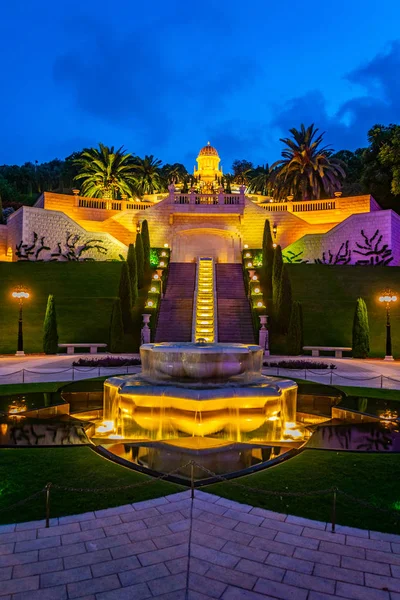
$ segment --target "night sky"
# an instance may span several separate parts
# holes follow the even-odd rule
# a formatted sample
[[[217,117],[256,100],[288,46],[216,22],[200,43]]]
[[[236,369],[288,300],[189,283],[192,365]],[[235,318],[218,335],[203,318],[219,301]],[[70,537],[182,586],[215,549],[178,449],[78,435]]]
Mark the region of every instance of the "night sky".
[[[64,157],[73,151],[102,142],[140,155],[153,154],[165,162],[182,162],[191,170],[198,151],[208,140],[218,149],[226,171],[235,158],[245,158],[259,164],[276,160],[280,152],[280,139],[290,128],[313,122],[326,132],[326,140],[337,149],[353,149],[366,144],[366,131],[375,123],[389,124],[400,120],[400,6],[397,0],[338,0],[334,2],[302,3],[295,0],[207,1],[194,2],[182,0],[142,2],[134,1],[107,2],[103,0],[35,1],[3,2],[1,20],[0,163],[15,163]]]

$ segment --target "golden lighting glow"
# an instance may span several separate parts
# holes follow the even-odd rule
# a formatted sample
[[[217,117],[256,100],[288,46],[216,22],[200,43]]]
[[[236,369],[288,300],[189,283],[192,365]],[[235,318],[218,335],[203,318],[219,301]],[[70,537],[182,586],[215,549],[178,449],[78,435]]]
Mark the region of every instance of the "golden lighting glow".
[[[165,266],[165,262],[163,261],[162,261],[159,263],[160,267],[164,267]]]
[[[161,254],[162,257],[166,257],[166,253],[164,250]]]
[[[156,287],[152,286],[150,290],[150,291],[154,293],[157,292],[157,291]]]
[[[149,307],[153,307],[154,304],[153,301],[152,302],[151,300],[147,302],[147,306]]]
[[[248,244],[244,244],[244,248],[247,249],[248,249]]]
[[[260,292],[260,287],[259,289],[258,287],[254,289],[254,292],[257,294],[261,293]]]
[[[209,342],[215,342],[214,325],[214,277],[213,260],[206,258],[200,258],[198,262],[197,283],[197,291],[195,313],[195,323],[194,340],[197,341],[201,338]]]
[[[153,277],[154,280],[158,280],[159,279],[159,275],[158,274],[154,274]]]
[[[257,275],[254,275],[252,278],[253,281],[258,281],[258,279]]]
[[[252,262],[248,262],[247,265],[248,268],[251,268],[253,266]]]
[[[257,302],[257,307],[259,307],[259,308],[263,307],[263,303],[260,301]]]
[[[12,291],[12,297],[20,300],[21,302],[23,299],[27,299],[31,296],[30,295],[26,289],[22,287],[18,287],[13,293]]]
[[[164,247],[167,248],[168,248],[168,243],[164,243]]]
[[[110,420],[105,420],[107,421],[103,421],[101,425],[99,425],[96,429],[96,433],[106,433],[110,432],[114,430],[114,422]]]
[[[276,243],[273,243],[273,248],[276,249],[277,245]]]

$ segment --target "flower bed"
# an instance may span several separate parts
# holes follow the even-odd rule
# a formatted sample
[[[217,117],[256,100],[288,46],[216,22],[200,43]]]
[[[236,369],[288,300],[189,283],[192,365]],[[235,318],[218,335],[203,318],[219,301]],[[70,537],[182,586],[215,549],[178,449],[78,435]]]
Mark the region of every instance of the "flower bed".
[[[91,359],[81,358],[78,360],[73,362],[73,366],[82,367],[113,367],[130,366],[134,366],[141,365],[141,360],[138,358],[111,357],[110,357],[98,359]]]
[[[262,364],[266,367],[270,367],[288,369],[309,369],[314,370],[329,369],[333,370],[337,368],[336,365],[322,362],[312,362],[304,360],[283,360],[281,361],[272,361],[270,362],[266,361]]]

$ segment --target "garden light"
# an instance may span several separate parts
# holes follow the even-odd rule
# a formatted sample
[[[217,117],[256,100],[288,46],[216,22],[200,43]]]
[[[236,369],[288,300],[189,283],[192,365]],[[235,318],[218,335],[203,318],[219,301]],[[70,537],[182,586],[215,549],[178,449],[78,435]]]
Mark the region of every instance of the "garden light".
[[[164,247],[167,248],[168,248],[168,243],[164,243]]]
[[[249,245],[248,247],[248,244],[244,244],[244,248],[247,249],[248,249]]]
[[[277,245],[276,243],[273,243],[273,248],[276,249]]]
[[[166,253],[164,250],[161,254],[162,257],[166,257]]]
[[[153,303],[154,305],[153,300],[152,302],[151,300],[147,302],[147,306],[149,307],[153,307]]]
[[[263,308],[263,304],[260,300],[258,303],[257,301],[257,307],[261,308],[262,306]]]
[[[158,280],[159,279],[159,275],[158,274],[154,274],[153,277],[154,280]]]
[[[253,266],[252,262],[248,262],[247,265],[248,268],[251,268]]]
[[[251,255],[248,251],[245,255],[246,258],[250,258],[251,256]]]
[[[23,302],[29,298],[30,294],[24,286],[18,286],[12,293],[12,297],[19,301],[19,310],[18,333],[17,350],[16,355],[24,355],[23,342]]]
[[[258,279],[257,275],[253,275],[252,280],[254,281],[258,281]]]
[[[260,292],[260,287],[259,289],[258,287],[254,289],[254,292],[257,294],[261,293]]]
[[[152,293],[156,293],[157,290],[156,287],[152,286],[150,290]]]
[[[162,261],[159,263],[161,267],[164,267],[165,266],[165,262],[163,261]]]
[[[380,302],[385,304],[386,310],[386,351],[384,360],[389,361],[394,360],[392,353],[391,327],[390,316],[390,307],[393,303],[397,301],[398,297],[390,289],[386,289],[379,298]]]

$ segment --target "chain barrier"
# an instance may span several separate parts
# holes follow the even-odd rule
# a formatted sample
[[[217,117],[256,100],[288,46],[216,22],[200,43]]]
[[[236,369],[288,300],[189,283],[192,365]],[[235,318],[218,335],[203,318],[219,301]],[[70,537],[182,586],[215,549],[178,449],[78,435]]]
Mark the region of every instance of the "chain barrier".
[[[78,488],[49,483],[45,487],[24,499],[16,502],[9,506],[0,508],[0,512],[9,511],[26,503],[45,493],[45,510],[46,528],[50,527],[50,490],[56,490],[65,492],[90,493],[102,493],[123,491],[141,487],[159,482],[179,473],[183,469],[190,466],[190,477],[191,499],[195,499],[194,467],[196,467],[211,477],[247,492],[266,495],[282,499],[288,497],[298,498],[300,497],[323,496],[332,495],[331,518],[331,530],[334,534],[336,526],[337,497],[338,495],[354,503],[356,503],[366,508],[393,516],[397,525],[400,516],[396,510],[377,506],[368,501],[354,496],[340,489],[335,486],[321,490],[315,490],[304,492],[266,490],[265,489],[243,484],[235,480],[230,479],[223,475],[217,474],[203,465],[191,460],[184,464],[169,472],[147,480],[127,485],[105,488]]]

